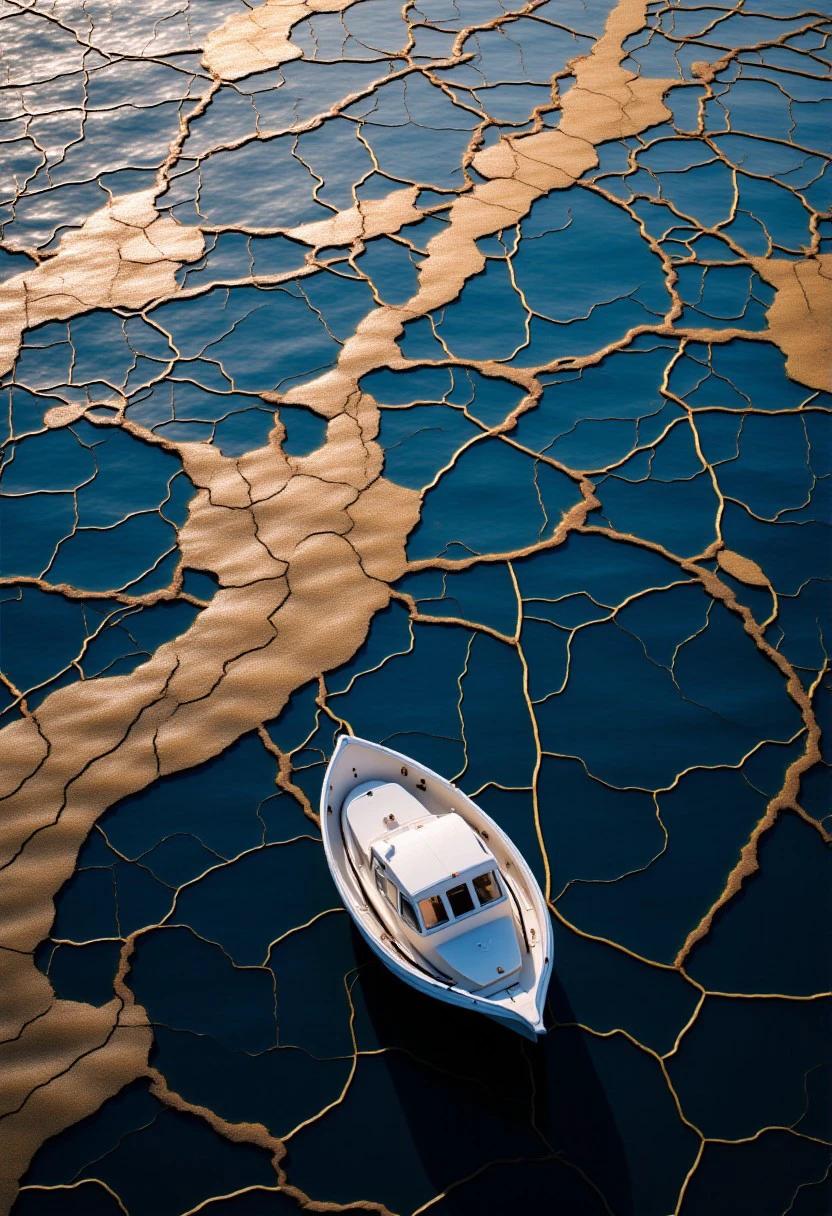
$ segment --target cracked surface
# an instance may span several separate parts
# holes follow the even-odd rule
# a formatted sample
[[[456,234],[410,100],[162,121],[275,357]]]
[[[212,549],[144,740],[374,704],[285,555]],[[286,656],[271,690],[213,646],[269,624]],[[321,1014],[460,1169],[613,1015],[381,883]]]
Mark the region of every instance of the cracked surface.
[[[638,1216],[830,1212],[828,896],[829,778],[821,747],[827,677],[831,260],[829,15],[808,4],[456,3],[139,1],[128,14],[96,0],[9,0],[0,10],[4,79],[0,92],[0,372],[4,377],[0,599],[0,1212],[242,1216],[350,1208],[387,1213],[553,1210]],[[354,936],[325,871],[314,805],[337,729],[385,740],[454,778],[509,830],[537,872],[553,913],[557,955],[545,1040],[538,1048],[397,985]]]

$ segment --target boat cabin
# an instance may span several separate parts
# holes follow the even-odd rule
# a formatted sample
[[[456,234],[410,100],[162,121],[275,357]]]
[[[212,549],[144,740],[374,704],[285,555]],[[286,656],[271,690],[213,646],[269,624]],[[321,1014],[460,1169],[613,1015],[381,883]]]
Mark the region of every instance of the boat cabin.
[[[360,784],[348,797],[343,814],[370,874],[371,893],[386,911],[394,914],[405,938],[438,969],[469,989],[505,987],[521,968],[521,956],[511,899],[494,855],[478,833],[455,811],[434,816],[402,785],[377,781]]]

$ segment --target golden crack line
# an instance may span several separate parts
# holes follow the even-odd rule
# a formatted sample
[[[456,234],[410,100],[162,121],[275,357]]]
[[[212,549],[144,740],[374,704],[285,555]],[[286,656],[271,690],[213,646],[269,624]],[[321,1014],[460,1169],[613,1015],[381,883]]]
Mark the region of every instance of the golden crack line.
[[[532,777],[532,805],[535,829],[545,873],[544,896],[547,901],[551,898],[551,870],[541,824],[539,800],[539,776],[542,764],[543,751],[538,722],[530,696],[529,687],[529,668],[520,638],[523,622],[523,601],[513,564],[510,560],[507,564],[517,602],[517,618],[514,639],[523,674],[522,687],[533,735],[535,750],[535,762]]]
[[[126,1216],[131,1215],[118,1194],[106,1181],[95,1177],[87,1177],[76,1182],[55,1184],[27,1184],[20,1187],[20,1193],[32,1191],[50,1192],[75,1190],[86,1185],[93,1184],[103,1189],[116,1203],[120,1211]]]

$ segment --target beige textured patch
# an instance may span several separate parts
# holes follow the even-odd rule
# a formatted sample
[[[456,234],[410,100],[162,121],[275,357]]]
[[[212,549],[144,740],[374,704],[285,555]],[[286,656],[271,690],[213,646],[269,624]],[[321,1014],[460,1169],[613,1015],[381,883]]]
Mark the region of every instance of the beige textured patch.
[[[717,556],[718,563],[727,573],[747,585],[769,587],[769,581],[759,565],[750,559],[731,550],[722,549]]]
[[[287,229],[286,235],[317,248],[329,245],[346,245],[360,239],[369,239],[380,234],[395,232],[403,226],[420,220],[424,214],[414,206],[418,195],[418,188],[412,187],[393,192],[381,199],[367,200],[354,207],[339,212],[330,219],[310,223]]]
[[[90,216],[80,228],[64,235],[54,256],[46,258],[38,267],[0,283],[0,375],[12,369],[18,354],[23,331],[48,321],[65,320],[95,308],[129,307],[135,309],[176,292],[175,273],[181,264],[197,260],[204,251],[204,240],[200,230],[184,227],[168,216],[160,216],[154,205],[154,190],[118,197]]]
[[[301,49],[290,41],[290,31],[295,24],[317,12],[339,12],[351,6],[357,0],[266,0],[263,4],[244,14],[236,14],[227,19],[221,27],[210,34],[204,47],[203,62],[216,78],[231,81],[238,80],[252,73],[264,71],[301,57]]]
[[[16,1182],[42,1141],[97,1110],[108,1099],[146,1069],[152,1034],[141,1010],[132,1009],[125,1019],[121,1001],[115,1000],[98,1009],[73,1002],[55,1002],[49,1012],[32,1026],[20,1041],[18,1071],[14,1072],[14,1060],[4,1059],[4,1095],[17,1080],[16,1106],[3,1123],[3,1154],[0,1169],[0,1211],[7,1211],[16,1194]],[[31,1067],[36,1059],[40,1079],[36,1081]]]
[[[787,372],[794,379],[813,388],[832,393],[832,254],[820,254],[802,261],[754,258],[750,262],[758,274],[776,290],[776,296],[766,314],[771,338],[785,354]]]

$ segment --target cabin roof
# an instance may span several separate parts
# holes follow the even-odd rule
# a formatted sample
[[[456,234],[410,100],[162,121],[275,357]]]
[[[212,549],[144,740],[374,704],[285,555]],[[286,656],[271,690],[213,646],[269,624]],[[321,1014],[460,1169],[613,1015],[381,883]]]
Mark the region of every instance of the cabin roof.
[[[374,850],[383,861],[390,875],[405,893],[415,897],[424,891],[450,880],[454,874],[461,877],[470,870],[483,867],[490,859],[493,863],[493,856],[469,824],[455,812],[425,818],[374,843]]]
[[[396,827],[402,828],[412,822],[421,820],[429,813],[414,795],[398,784],[372,780],[360,784],[351,791],[345,802],[344,813],[358,845],[365,854],[369,854],[374,842],[385,837]],[[388,823],[388,816],[395,816],[395,824]]]

